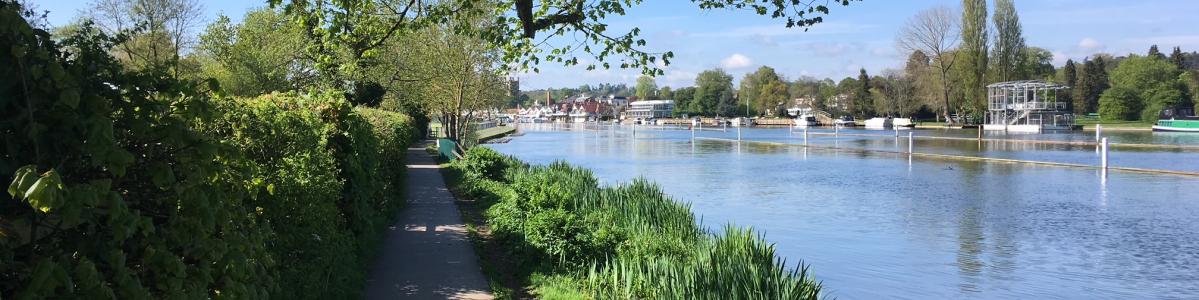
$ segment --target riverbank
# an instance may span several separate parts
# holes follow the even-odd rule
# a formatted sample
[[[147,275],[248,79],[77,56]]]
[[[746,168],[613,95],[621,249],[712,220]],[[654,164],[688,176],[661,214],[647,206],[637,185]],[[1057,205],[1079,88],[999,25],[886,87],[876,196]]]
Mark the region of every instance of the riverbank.
[[[1076,125],[1083,125],[1083,131],[1095,131],[1098,125],[1102,125],[1103,130],[1124,131],[1152,131],[1152,126],[1155,125],[1151,122],[1137,121],[1111,121],[1089,120],[1077,120]]]
[[[822,286],[812,278],[804,265],[789,269],[774,252],[774,247],[753,231],[732,226],[712,231],[699,225],[689,206],[672,200],[655,185],[642,179],[616,186],[601,186],[590,171],[561,163],[544,166],[533,166],[483,147],[476,147],[469,151],[465,159],[451,163],[445,174],[452,187],[465,203],[463,214],[481,255],[485,270],[491,277],[496,296],[503,298],[675,298],[698,299],[755,298],[784,299],[818,299]]]
[[[516,130],[514,126],[501,125],[476,131],[475,135],[476,135],[479,144],[481,144],[493,139],[500,138],[507,135],[512,133]]]

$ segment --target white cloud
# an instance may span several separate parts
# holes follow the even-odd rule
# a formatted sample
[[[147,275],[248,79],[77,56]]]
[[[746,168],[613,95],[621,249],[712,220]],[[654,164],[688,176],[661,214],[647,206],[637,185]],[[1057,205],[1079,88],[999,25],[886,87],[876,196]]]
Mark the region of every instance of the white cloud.
[[[723,68],[732,70],[733,69],[739,69],[751,66],[754,62],[748,57],[739,53],[734,53],[734,54],[720,61],[720,63]]]
[[[1105,45],[1101,43],[1097,40],[1093,38],[1087,37],[1080,40],[1077,46],[1082,50],[1087,51],[1092,51],[1092,52],[1101,50],[1105,48]]]

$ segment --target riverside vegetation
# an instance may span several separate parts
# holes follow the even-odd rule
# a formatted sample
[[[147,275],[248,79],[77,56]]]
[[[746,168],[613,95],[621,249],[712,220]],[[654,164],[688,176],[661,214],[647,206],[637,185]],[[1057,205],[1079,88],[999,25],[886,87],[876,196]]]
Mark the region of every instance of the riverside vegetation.
[[[11,183],[0,203],[0,299],[79,298],[94,299],[305,298],[340,299],[357,298],[365,277],[365,267],[394,211],[401,206],[404,149],[417,137],[409,116],[397,113],[349,105],[342,93],[289,93],[237,98],[224,95],[216,82],[180,80],[157,69],[129,70],[109,54],[115,38],[87,30],[62,40],[53,39],[47,31],[31,27],[13,3],[0,2],[0,69],[0,137],[0,181]]]
[[[821,284],[814,280],[803,262],[791,268],[775,254],[774,247],[752,230],[729,225],[718,231],[710,231],[697,222],[688,205],[672,200],[655,185],[641,179],[623,185],[601,186],[590,171],[559,162],[544,166],[533,166],[483,147],[469,149],[464,159],[451,163],[447,174],[460,193],[476,200],[483,211],[483,224],[490,229],[484,243],[500,249],[521,283],[531,285],[532,292],[543,299],[818,299],[821,295]],[[500,290],[499,296],[511,296],[511,291]]]

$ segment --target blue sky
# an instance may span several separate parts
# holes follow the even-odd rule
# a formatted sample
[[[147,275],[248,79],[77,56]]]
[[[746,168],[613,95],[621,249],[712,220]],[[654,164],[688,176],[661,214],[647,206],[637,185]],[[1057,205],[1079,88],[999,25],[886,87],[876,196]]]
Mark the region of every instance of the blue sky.
[[[869,0],[853,3],[848,7],[835,6],[825,22],[805,31],[785,28],[781,21],[743,11],[703,11],[687,0],[647,0],[641,5],[630,9],[629,15],[609,18],[610,31],[622,33],[633,27],[639,27],[650,51],[673,51],[676,56],[664,75],[657,78],[659,86],[681,87],[691,85],[696,74],[707,69],[721,67],[738,78],[762,65],[769,65],[788,78],[803,76],[838,78],[856,75],[858,68],[864,67],[873,75],[886,68],[900,68],[905,56],[896,49],[894,37],[901,26],[920,10],[942,5],[957,9],[961,1],[947,0]],[[1126,54],[1131,52],[1144,53],[1151,44],[1158,44],[1164,53],[1176,45],[1188,52],[1199,50],[1199,0],[1017,0],[1016,4],[1028,45],[1045,48],[1055,54],[1055,64],[1060,66],[1068,58],[1078,59],[1094,53]],[[520,74],[522,89],[553,87],[576,87],[583,84],[612,83],[633,83],[640,70],[619,69],[587,71],[581,66],[567,67],[543,63],[538,74]],[[86,0],[33,0],[39,9],[51,11],[48,20],[53,25],[65,24],[88,5]],[[210,22],[220,12],[237,20],[250,8],[264,6],[265,0],[217,0],[204,3]]]

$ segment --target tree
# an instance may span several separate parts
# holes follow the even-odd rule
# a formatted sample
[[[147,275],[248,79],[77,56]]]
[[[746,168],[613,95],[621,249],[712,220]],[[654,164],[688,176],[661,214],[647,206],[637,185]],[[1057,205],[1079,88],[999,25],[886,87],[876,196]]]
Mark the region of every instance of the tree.
[[[110,36],[127,35],[127,39],[120,42],[117,46],[114,54],[126,65],[135,69],[153,69],[166,70],[175,77],[179,77],[183,53],[190,48],[192,35],[191,30],[199,25],[202,20],[203,8],[197,0],[96,0],[91,3],[92,8],[88,13],[88,18],[100,25],[103,32]]]
[[[665,87],[660,88],[658,92],[659,97],[662,99],[673,99],[673,93],[672,89],[668,86],[663,86]]]
[[[1022,28],[1014,5],[1013,0],[995,0],[995,9],[993,19],[996,35],[996,44],[992,54],[995,61],[995,72],[999,81],[1007,81],[1026,78],[1029,74],[1023,72],[1027,69],[1022,66],[1025,62],[1025,41],[1022,35]]]
[[[684,87],[673,92],[675,103],[674,115],[679,116],[686,114],[699,114],[690,109],[691,103],[694,97],[695,91],[695,87]]]
[[[940,6],[922,11],[907,21],[897,38],[897,43],[899,47],[910,52],[920,51],[922,55],[931,56],[933,66],[939,76],[937,81],[929,80],[926,87],[939,86],[941,104],[932,107],[939,107],[942,115],[948,122],[953,123],[950,118],[951,100],[951,88],[949,74],[954,67],[955,55],[949,54],[959,42],[958,22],[949,8]]]
[[[861,67],[859,75],[852,93],[852,113],[858,118],[866,118],[874,116],[875,113],[874,108],[875,107],[871,92],[871,80],[865,69]]]
[[[657,99],[658,95],[656,95],[658,91],[654,77],[643,75],[637,78],[635,90],[636,90],[636,96],[640,99],[647,99],[645,100]]]
[[[1100,100],[1100,113],[1106,120],[1134,120],[1155,121],[1158,111],[1164,108],[1184,104],[1185,84],[1178,80],[1180,72],[1173,64],[1165,60],[1150,56],[1142,57],[1134,55],[1122,61],[1120,65],[1113,70],[1111,77],[1112,88],[1104,92]]]
[[[1055,70],[1052,64],[1053,53],[1045,49],[1037,47],[1025,47],[1020,57],[1021,61],[1019,64],[1020,66],[1019,76],[1014,78],[1037,79],[1048,79],[1054,75]]]
[[[1078,73],[1075,64],[1072,59],[1069,58],[1061,70],[1061,74],[1056,82],[1075,88],[1077,84]],[[1075,108],[1085,107],[1085,105],[1080,103],[1076,103],[1076,98],[1072,97],[1072,93],[1060,93],[1061,100],[1067,104],[1070,111],[1074,111]]]
[[[1087,67],[1087,73],[1086,73],[1089,90],[1086,97],[1087,105],[1092,111],[1097,111],[1100,96],[1110,87],[1107,63],[1108,60],[1101,56],[1096,56],[1094,59],[1089,61],[1091,65]]]
[[[964,90],[966,102],[964,106],[973,113],[980,113],[985,106],[985,93],[986,77],[988,69],[988,32],[986,23],[987,13],[986,0],[963,0],[963,7],[961,29],[962,45],[960,50],[963,57],[962,63],[959,65],[964,83]]]
[[[454,33],[454,26],[462,24],[450,24],[446,26],[426,28],[410,37],[407,57],[403,58],[413,76],[426,79],[408,82],[409,88],[415,96],[423,100],[424,110],[433,114],[440,119],[447,137],[461,143],[469,143],[475,113],[485,110],[500,107],[507,96],[507,82],[497,50],[478,38]],[[478,22],[472,26],[484,26]]]
[[[307,42],[301,27],[289,21],[282,15],[271,9],[261,9],[247,13],[240,24],[232,24],[228,17],[221,16],[209,26],[201,36],[195,53],[200,64],[201,76],[218,80],[223,90],[230,95],[243,96],[255,96],[276,91],[285,91],[298,90],[313,83],[315,74],[310,72],[313,62],[305,58],[294,50],[304,47]]]
[[[272,7],[281,7],[305,26],[315,42],[307,49],[322,63],[317,66],[327,75],[354,69],[356,63],[367,61],[374,56],[373,49],[396,36],[426,27],[442,24],[454,24],[456,20],[492,20],[494,24],[485,27],[457,26],[454,31],[479,38],[501,52],[497,55],[508,65],[538,71],[536,64],[546,61],[570,66],[580,64],[574,53],[585,53],[593,58],[586,69],[613,67],[608,61],[610,55],[623,55],[619,67],[639,69],[646,75],[663,75],[657,63],[668,65],[674,54],[669,51],[657,53],[641,50],[648,43],[639,37],[641,30],[635,27],[622,34],[612,34],[604,20],[609,17],[622,15],[642,1],[526,0],[466,1],[315,0],[267,0]],[[757,14],[784,20],[787,28],[805,28],[821,22],[830,10],[829,6],[811,1],[695,0],[695,4],[702,10],[747,10]],[[328,59],[346,54],[350,60]],[[847,6],[851,0],[840,0],[835,2]]]
[[[1176,46],[1173,50],[1169,57],[1171,62],[1180,70],[1186,70],[1186,61],[1184,56],[1180,48]]]
[[[778,115],[777,106],[781,103],[785,103],[789,95],[787,91],[787,85],[772,67],[763,66],[758,68],[755,72],[747,74],[741,81],[738,96],[745,106],[749,106],[750,114],[765,115]]]
[[[721,69],[705,70],[697,75],[694,97],[689,106],[689,110],[694,113],[702,115],[709,115],[730,116],[735,115],[737,111],[732,92],[732,76]]]
[[[1147,57],[1154,58],[1164,59],[1165,58],[1163,54],[1159,51],[1158,46],[1155,44],[1150,46],[1150,48],[1147,53]]]

